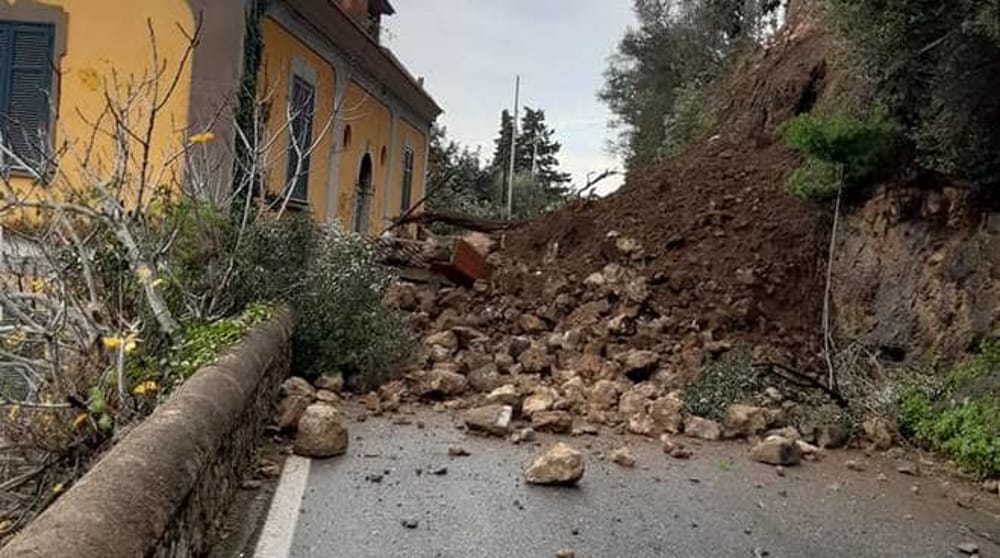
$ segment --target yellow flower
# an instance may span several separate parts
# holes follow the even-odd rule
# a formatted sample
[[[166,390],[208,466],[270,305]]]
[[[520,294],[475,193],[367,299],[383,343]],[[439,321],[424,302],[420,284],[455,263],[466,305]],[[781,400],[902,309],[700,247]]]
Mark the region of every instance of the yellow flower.
[[[158,385],[154,380],[149,380],[139,384],[133,389],[133,393],[137,395],[148,395],[154,393],[158,390]]]
[[[9,350],[14,350],[21,346],[27,338],[26,334],[23,329],[19,327],[16,327],[3,337],[3,345]]]
[[[153,289],[160,287],[166,282],[161,278],[156,278],[150,285]]]
[[[126,336],[123,342],[124,346],[124,350],[126,353],[130,353],[134,351],[137,347],[138,339],[134,333],[130,333],[130,334]]]
[[[62,483],[58,483],[52,487],[52,491],[54,494],[58,494],[62,493],[65,489],[65,485]]]
[[[146,265],[142,265],[136,270],[136,274],[139,280],[143,283],[145,283],[149,281],[153,274],[152,270]]]
[[[80,80],[84,87],[91,91],[97,91],[100,86],[100,78],[97,71],[92,68],[84,68],[79,71]]]
[[[73,429],[78,429],[82,427],[87,421],[89,417],[89,413],[81,413],[75,417],[72,423]]]
[[[103,337],[102,342],[105,348],[112,350],[116,350],[121,347],[124,341],[121,336],[116,335],[110,336]]]
[[[32,292],[39,293],[44,291],[48,288],[48,283],[43,279],[39,278],[35,278],[30,281],[30,288]]]
[[[190,142],[194,144],[206,143],[211,141],[215,139],[215,133],[208,131],[202,133],[196,134],[189,138]]]

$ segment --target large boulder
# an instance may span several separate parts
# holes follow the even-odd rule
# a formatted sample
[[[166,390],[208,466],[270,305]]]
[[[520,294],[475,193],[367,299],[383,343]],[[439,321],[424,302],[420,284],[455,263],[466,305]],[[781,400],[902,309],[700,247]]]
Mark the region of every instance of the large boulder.
[[[501,437],[506,437],[510,432],[513,409],[510,405],[491,404],[466,410],[462,415],[462,420],[470,431]]]
[[[776,435],[767,437],[752,448],[751,453],[751,458],[756,461],[768,464],[785,466],[796,465],[801,461],[801,450],[800,445],[793,440]]]
[[[334,407],[323,403],[316,403],[307,407],[298,422],[296,435],[293,444],[293,450],[297,455],[315,458],[325,458],[340,455],[346,452],[348,445],[348,433],[343,415]]]
[[[728,408],[725,425],[726,429],[726,435],[730,437],[750,437],[755,436],[767,430],[768,426],[768,421],[766,409],[754,406],[738,404],[733,404]]]
[[[887,421],[879,417],[871,416],[865,419],[862,424],[862,428],[865,434],[866,438],[875,449],[884,450],[891,448],[893,444],[894,438],[892,430]]]
[[[322,375],[317,378],[314,384],[317,389],[331,391],[335,393],[340,393],[344,387],[344,378],[338,371],[333,373],[327,373]]]
[[[610,409],[619,401],[619,390],[617,385],[613,382],[609,380],[599,380],[593,386],[590,391],[588,398],[588,407],[591,409],[605,411]]]
[[[565,443],[558,443],[536,458],[525,472],[525,479],[529,484],[550,485],[560,485],[569,486],[577,484],[583,476],[585,469],[583,454]]]

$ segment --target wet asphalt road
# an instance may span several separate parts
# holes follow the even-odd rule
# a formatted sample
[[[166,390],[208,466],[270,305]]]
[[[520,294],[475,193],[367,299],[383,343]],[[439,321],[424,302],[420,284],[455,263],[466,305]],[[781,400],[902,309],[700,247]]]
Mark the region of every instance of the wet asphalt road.
[[[534,444],[515,445],[499,440],[469,436],[454,427],[451,416],[423,411],[409,418],[414,424],[396,425],[386,418],[351,424],[351,445],[347,456],[312,463],[289,556],[297,558],[434,557],[554,557],[559,549],[570,548],[580,557],[958,557],[957,543],[975,542],[983,558],[1000,554],[1000,516],[989,495],[979,492],[976,510],[955,505],[956,494],[976,494],[968,486],[937,478],[900,475],[894,462],[858,453],[835,452],[822,460],[787,469],[783,478],[771,467],[749,461],[742,443],[704,444],[688,462],[667,458],[652,440],[611,435],[567,439],[587,454],[587,472],[577,488],[534,487],[522,483],[523,465],[556,438],[542,437]],[[625,469],[597,456],[627,442],[638,462],[635,469]],[[446,449],[456,443],[468,449],[471,457],[449,457]],[[847,459],[863,461],[866,471],[849,471],[842,462]],[[403,520],[416,520],[416,528],[403,527]],[[435,475],[430,471],[446,466],[447,474]]]

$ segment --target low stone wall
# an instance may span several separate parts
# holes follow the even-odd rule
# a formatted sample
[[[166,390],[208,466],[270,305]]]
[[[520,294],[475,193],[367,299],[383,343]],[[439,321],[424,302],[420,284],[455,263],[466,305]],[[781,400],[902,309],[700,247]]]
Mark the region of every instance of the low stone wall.
[[[247,337],[214,365],[199,370],[147,419],[135,428],[66,493],[0,551],[0,558],[25,557],[123,558],[203,556],[217,539],[219,520],[226,511],[244,473],[251,464],[255,448],[272,413],[272,406],[281,382],[290,372],[290,343],[293,321],[289,311],[281,311],[271,320],[254,328]]]

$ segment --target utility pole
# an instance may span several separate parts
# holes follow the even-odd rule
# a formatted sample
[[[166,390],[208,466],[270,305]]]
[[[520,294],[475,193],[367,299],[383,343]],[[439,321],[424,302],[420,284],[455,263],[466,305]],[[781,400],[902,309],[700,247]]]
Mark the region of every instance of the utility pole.
[[[517,74],[515,82],[515,87],[514,108],[512,116],[512,128],[510,148],[510,157],[508,174],[506,215],[508,219],[512,219],[513,197],[513,190],[515,167],[515,162],[516,146],[518,131],[519,101],[520,78]]]

